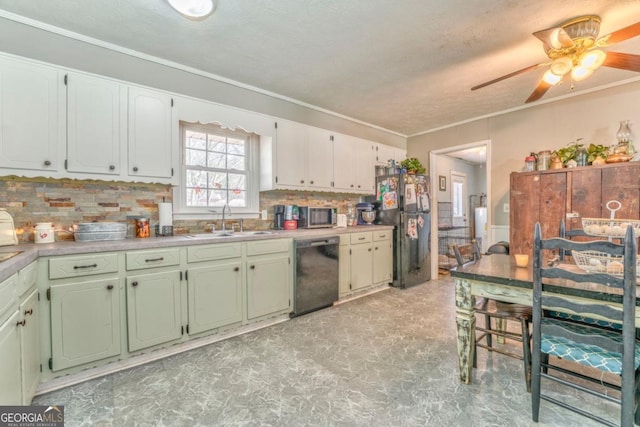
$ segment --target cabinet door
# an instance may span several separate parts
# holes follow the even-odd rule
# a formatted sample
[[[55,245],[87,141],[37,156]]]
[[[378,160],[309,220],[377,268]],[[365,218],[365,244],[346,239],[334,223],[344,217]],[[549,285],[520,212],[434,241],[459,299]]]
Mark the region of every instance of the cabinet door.
[[[350,264],[350,247],[347,245],[341,245],[339,248],[339,294],[340,296],[348,294],[350,290],[351,281]]]
[[[372,244],[370,243],[363,244],[351,245],[351,290],[354,291],[369,286],[373,284],[373,263]]]
[[[52,345],[52,370],[55,371],[87,363],[120,354],[120,293],[118,285],[118,277],[109,279],[97,280],[79,283],[51,286],[51,323]]]
[[[127,311],[127,323],[129,352],[168,342],[178,339],[182,336],[180,287],[180,271],[171,271],[160,273],[154,273],[128,277],[126,281]]]
[[[277,126],[276,161],[276,169],[277,185],[282,186],[304,188],[306,185],[305,179],[306,163],[306,149],[307,127],[298,123],[286,121],[278,121]]]
[[[601,217],[606,218],[610,218],[610,212],[606,207],[607,202],[611,200],[618,200],[622,206],[615,214],[615,218],[626,219],[638,219],[640,216],[640,164],[634,163],[612,167],[602,168],[602,210]]]
[[[325,130],[308,127],[307,152],[307,167],[306,180],[308,189],[317,189],[330,190],[333,179],[333,151],[332,136],[331,132]]]
[[[120,149],[122,137],[121,131],[126,119],[123,115],[126,110],[126,104],[122,106],[121,91],[121,85],[107,80],[95,78],[79,74],[69,73],[67,81],[67,170],[71,172],[110,174],[116,175],[120,173]]]
[[[375,180],[375,166],[373,146],[372,142],[361,139],[355,139],[355,148],[354,155],[352,158],[352,166],[354,171],[355,189],[357,193],[364,194],[374,194]]]
[[[61,77],[55,69],[4,58],[0,58],[0,167],[20,169],[41,170],[52,172],[59,170],[58,148],[64,137],[64,119],[62,87]]]
[[[567,173],[563,171],[555,173],[543,173],[540,177],[540,188],[539,215],[541,226],[542,235],[544,238],[557,237],[559,234],[561,220],[565,217],[567,210]],[[529,230],[524,230],[525,233],[529,233],[531,241],[533,238],[534,227],[532,225]]]
[[[134,176],[158,178],[171,178],[172,174],[171,151],[171,97],[161,93],[130,87],[129,91],[128,150],[128,176]]]
[[[375,241],[373,244],[373,283],[377,284],[393,282],[393,275],[392,266],[393,257],[392,240],[387,240]]]
[[[194,334],[242,321],[242,286],[241,261],[236,260],[215,263],[202,267],[188,268],[188,301],[189,333]]]
[[[40,380],[40,364],[39,325],[40,319],[38,305],[38,293],[35,289],[24,301],[20,306],[20,315],[22,319],[21,336],[22,383],[22,404],[26,406],[30,404]]]
[[[510,253],[532,254],[533,242],[533,231],[535,223],[539,220],[540,180],[540,173],[518,173],[516,172],[511,174],[510,195]]]
[[[395,149],[391,146],[383,144],[375,144],[375,165],[387,166],[390,160],[396,160]]]
[[[586,217],[589,218],[599,218],[601,215],[601,201],[602,197],[601,180],[601,168],[581,168],[569,172],[571,177],[570,208],[567,212],[567,217],[565,220],[567,229],[579,229],[583,228],[581,219]],[[577,237],[573,240],[584,240],[583,238]]]
[[[334,189],[343,191],[344,192],[355,192],[354,172],[352,166],[352,159],[355,154],[355,141],[353,138],[342,135],[334,135],[333,147],[334,153],[333,161],[334,185]]]
[[[0,405],[21,405],[22,403],[20,347],[20,342],[17,323],[19,319],[19,313],[17,310],[4,324],[0,325],[0,362],[0,379]]]
[[[286,255],[272,255],[247,260],[247,309],[248,319],[252,319],[270,314],[281,312],[291,308],[291,267],[289,263],[289,257]]]

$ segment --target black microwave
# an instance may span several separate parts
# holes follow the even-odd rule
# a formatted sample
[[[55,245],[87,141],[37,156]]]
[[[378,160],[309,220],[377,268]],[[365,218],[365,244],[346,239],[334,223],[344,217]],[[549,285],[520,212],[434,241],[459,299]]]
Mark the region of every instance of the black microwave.
[[[335,227],[337,223],[337,208],[315,207],[303,207],[299,207],[298,228],[326,228]]]

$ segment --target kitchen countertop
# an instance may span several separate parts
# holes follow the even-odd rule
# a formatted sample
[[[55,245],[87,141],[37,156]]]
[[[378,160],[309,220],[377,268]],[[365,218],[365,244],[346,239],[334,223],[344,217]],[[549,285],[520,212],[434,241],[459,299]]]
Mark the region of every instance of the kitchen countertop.
[[[0,247],[0,253],[20,251],[21,253],[0,263],[0,281],[4,280],[40,257],[94,253],[129,250],[135,250],[198,245],[216,243],[222,243],[263,240],[265,239],[280,238],[304,239],[358,232],[380,230],[393,230],[394,226],[380,225],[350,227],[288,230],[268,230],[270,234],[252,234],[252,231],[238,232],[233,236],[217,237],[207,235],[210,233],[197,233],[180,235],[168,237],[133,238],[114,241],[89,241],[85,242],[69,241],[61,241],[53,243],[41,244],[32,243]],[[186,236],[199,236],[195,238]]]

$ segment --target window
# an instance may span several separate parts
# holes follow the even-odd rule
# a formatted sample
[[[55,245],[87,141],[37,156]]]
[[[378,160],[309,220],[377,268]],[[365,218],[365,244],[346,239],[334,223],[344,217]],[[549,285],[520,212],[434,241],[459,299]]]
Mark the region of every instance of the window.
[[[258,205],[256,154],[257,139],[255,135],[239,130],[235,131],[212,125],[201,125],[182,123],[181,128],[182,152],[182,163],[180,195],[180,213],[209,214],[213,212],[221,212],[224,206],[228,205],[234,213],[257,213]]]

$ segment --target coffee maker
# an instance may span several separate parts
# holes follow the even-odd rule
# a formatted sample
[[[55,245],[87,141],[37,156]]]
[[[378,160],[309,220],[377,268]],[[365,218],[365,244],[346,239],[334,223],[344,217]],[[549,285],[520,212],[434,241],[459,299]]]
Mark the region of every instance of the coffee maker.
[[[274,208],[274,229],[279,230],[283,230],[284,228],[285,214],[285,205],[275,205]]]

